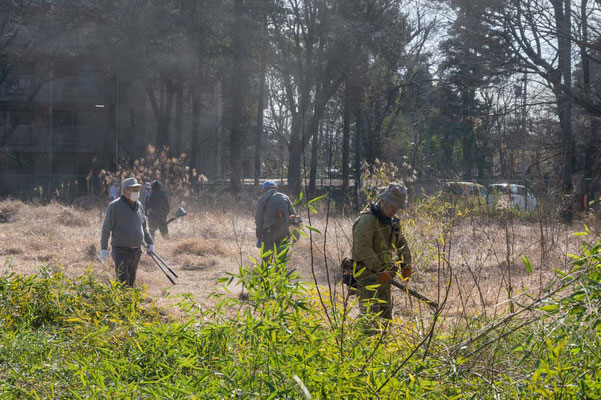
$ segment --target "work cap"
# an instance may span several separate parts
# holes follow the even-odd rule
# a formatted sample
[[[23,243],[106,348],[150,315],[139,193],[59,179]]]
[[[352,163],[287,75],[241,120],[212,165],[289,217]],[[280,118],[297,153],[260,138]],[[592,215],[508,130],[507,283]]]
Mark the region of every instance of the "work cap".
[[[122,192],[125,188],[132,187],[141,187],[142,185],[138,183],[136,179],[132,177],[131,178],[127,178],[122,181],[121,186]]]
[[[391,183],[384,191],[380,192],[380,199],[383,200],[397,208],[400,209],[404,208],[405,203],[407,194],[407,189],[404,185],[397,183]]]
[[[277,183],[275,181],[271,180],[267,180],[263,183],[262,188],[263,190],[273,187],[277,187]]]

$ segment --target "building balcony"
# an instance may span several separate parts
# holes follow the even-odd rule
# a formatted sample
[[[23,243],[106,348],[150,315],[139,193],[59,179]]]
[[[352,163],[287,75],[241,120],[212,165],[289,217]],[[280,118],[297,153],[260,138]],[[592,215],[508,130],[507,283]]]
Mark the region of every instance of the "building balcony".
[[[56,79],[52,82],[49,81],[42,83],[39,77],[28,75],[9,75],[0,87],[0,101],[24,102],[37,90],[37,85],[41,84],[44,85],[35,96],[34,102],[39,104],[49,103],[52,97],[55,104],[74,104],[78,105],[82,104],[94,104],[103,102],[103,84],[102,80],[89,77],[84,78],[74,77]]]
[[[101,137],[104,135],[104,131],[95,130],[90,127],[66,127],[54,128],[51,133],[49,128],[30,125],[19,125],[11,134],[7,141],[6,146],[7,150],[12,151],[37,153],[50,151],[49,138],[52,133],[52,151],[62,153],[84,154],[97,152]],[[9,132],[7,127],[0,127],[0,138]]]
[[[18,125],[12,133],[8,140],[7,144],[12,144],[33,145],[37,144],[40,140],[39,133],[39,129],[32,125]]]
[[[47,129],[32,125],[20,125],[13,129],[6,127],[0,127],[0,137],[4,138],[6,135],[10,134],[6,142],[6,146],[8,150],[24,152],[44,152],[48,147],[48,133]]]
[[[90,103],[97,103],[102,102],[101,89],[101,81],[93,78],[64,78],[55,84],[58,86],[58,98],[55,98],[55,101],[69,102],[71,100],[83,101]]]
[[[102,133],[90,127],[64,127],[60,128],[55,128],[53,134],[54,151],[58,152],[75,153],[95,153],[100,142],[99,139],[102,135]]]

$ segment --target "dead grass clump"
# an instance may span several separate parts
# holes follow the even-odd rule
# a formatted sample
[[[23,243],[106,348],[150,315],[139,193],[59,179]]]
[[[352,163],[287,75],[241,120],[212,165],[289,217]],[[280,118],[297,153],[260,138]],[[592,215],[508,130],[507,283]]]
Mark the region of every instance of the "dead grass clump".
[[[86,247],[85,253],[86,259],[90,260],[94,260],[96,257],[98,252],[96,248],[95,244],[90,244],[90,245]]]
[[[198,238],[199,239],[189,239],[181,241],[174,246],[172,253],[176,255],[184,254],[200,256],[206,256],[210,255],[217,256],[224,256],[229,254],[229,250],[219,241],[215,240]]]
[[[56,219],[59,224],[64,226],[73,227],[81,227],[86,225],[86,221],[84,217],[79,212],[75,212],[69,209],[64,208],[62,212],[58,215]]]
[[[200,271],[204,270],[209,269],[218,265],[218,261],[213,258],[211,259],[202,261],[186,259],[182,265],[181,269],[188,271]]]
[[[93,195],[89,195],[81,197],[74,200],[71,204],[71,206],[77,209],[86,211],[105,208],[108,204],[108,197],[101,197]]]
[[[40,252],[46,249],[47,248],[47,244],[42,240],[37,239],[35,240],[28,240],[25,244],[25,248],[28,254],[30,254],[36,252]]]
[[[57,229],[49,224],[45,222],[38,222],[27,229],[28,233],[33,236],[39,238],[51,238],[56,237]]]
[[[9,247],[7,248],[0,248],[0,256],[5,256],[18,255],[23,253],[22,249],[17,248],[13,247]]]
[[[0,202],[0,223],[8,223],[13,222],[16,215],[23,204],[21,201],[11,200],[8,200]]]

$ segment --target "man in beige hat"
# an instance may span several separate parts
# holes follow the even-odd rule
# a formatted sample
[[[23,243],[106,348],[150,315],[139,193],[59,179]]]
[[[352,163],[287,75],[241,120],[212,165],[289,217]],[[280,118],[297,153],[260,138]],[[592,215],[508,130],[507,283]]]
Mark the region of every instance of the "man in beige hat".
[[[391,183],[386,189],[380,192],[378,203],[370,203],[361,213],[354,223],[353,228],[353,234],[352,257],[356,264],[356,271],[365,270],[357,277],[357,289],[360,299],[360,310],[363,315],[378,316],[386,320],[392,319],[391,279],[399,272],[402,279],[408,279],[411,275],[411,253],[406,240],[401,230],[399,219],[395,218],[396,213],[404,207],[408,190],[404,185],[397,183]]]
[[[146,243],[150,252],[154,250],[153,240],[147,228],[146,218],[143,213],[141,203],[138,201],[142,185],[138,184],[135,178],[128,178],[122,181],[122,196],[111,202],[107,208],[106,215],[102,228],[100,259],[104,261],[108,260],[108,241],[111,236],[112,257],[115,264],[117,279],[128,287],[133,287],[139,262],[142,254],[141,246]]]

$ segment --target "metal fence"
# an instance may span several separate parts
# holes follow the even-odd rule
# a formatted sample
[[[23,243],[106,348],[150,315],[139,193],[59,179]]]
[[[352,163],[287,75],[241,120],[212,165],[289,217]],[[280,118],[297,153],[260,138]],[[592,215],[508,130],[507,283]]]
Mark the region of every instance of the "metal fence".
[[[102,193],[102,186],[98,176],[92,176],[88,181],[86,175],[69,175],[63,174],[59,175],[11,173],[4,172],[0,174],[0,197],[10,197],[25,200],[37,199],[45,201],[55,199],[69,202],[79,197],[87,195],[98,195]]]

